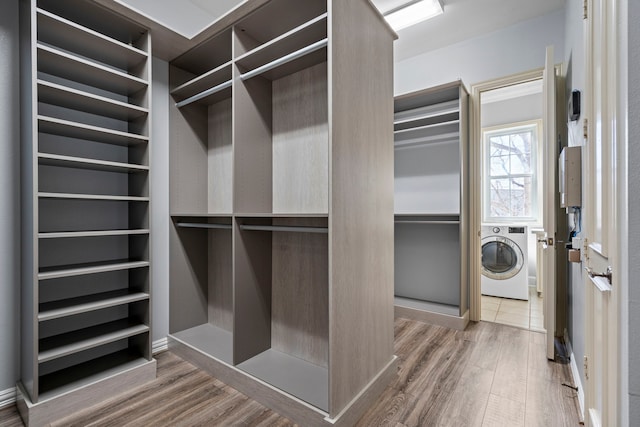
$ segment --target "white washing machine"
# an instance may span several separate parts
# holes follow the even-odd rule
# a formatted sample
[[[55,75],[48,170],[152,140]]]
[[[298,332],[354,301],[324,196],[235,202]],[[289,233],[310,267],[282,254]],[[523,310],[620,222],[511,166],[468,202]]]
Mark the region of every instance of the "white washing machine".
[[[528,258],[527,253],[528,243],[527,226],[484,225],[482,229],[482,273],[481,284],[482,294],[492,296],[525,300],[529,299],[528,284]]]

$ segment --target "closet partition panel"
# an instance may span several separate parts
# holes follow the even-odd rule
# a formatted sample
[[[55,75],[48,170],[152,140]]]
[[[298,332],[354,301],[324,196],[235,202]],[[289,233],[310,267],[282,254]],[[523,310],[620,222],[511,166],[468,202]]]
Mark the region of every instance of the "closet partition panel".
[[[373,5],[367,0],[340,2],[332,0],[272,0],[237,20],[231,28],[221,28],[218,34],[171,62],[172,93],[175,101],[171,115],[171,205],[173,220],[171,256],[171,349],[247,394],[302,425],[353,424],[364,409],[380,393],[394,373],[393,338],[393,247],[392,42],[394,35]],[[194,83],[198,90],[184,91]]]

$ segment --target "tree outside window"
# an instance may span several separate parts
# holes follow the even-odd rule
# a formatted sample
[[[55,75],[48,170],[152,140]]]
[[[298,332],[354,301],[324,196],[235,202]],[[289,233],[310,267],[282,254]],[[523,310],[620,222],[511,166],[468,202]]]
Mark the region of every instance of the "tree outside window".
[[[537,158],[539,127],[537,121],[528,124],[508,125],[483,131],[483,136],[485,152],[485,206],[484,213],[486,221],[504,221],[509,220],[532,221],[537,220]]]

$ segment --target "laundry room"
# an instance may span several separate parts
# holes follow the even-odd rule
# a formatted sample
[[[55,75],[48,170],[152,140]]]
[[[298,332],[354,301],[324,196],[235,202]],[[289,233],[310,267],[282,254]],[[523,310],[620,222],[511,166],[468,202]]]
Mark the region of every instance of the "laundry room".
[[[543,166],[544,156],[542,152],[543,120],[543,83],[541,77],[483,92],[481,96],[481,114],[483,167],[482,182],[481,274],[482,320],[516,326],[544,332],[542,284],[538,282],[537,261],[537,241],[542,229]]]

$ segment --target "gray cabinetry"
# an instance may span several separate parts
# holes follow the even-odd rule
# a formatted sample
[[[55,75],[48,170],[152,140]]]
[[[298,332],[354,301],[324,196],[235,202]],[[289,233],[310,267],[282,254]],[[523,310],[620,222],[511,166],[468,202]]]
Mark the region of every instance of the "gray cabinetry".
[[[19,408],[28,425],[43,425],[127,387],[155,377],[155,362],[151,356],[150,328],[149,225],[149,125],[150,39],[146,30],[87,1],[21,0],[22,194],[22,373],[19,385]]]
[[[393,338],[393,247],[392,44],[394,35],[369,1],[310,0],[271,0],[170,62],[171,93],[175,102],[171,109],[170,206],[172,217],[170,267],[170,345],[172,350],[211,372],[215,376],[302,425],[324,425],[336,420],[347,425],[355,421],[367,402],[375,398],[394,373]]]
[[[468,200],[467,188],[468,154],[468,94],[460,80],[449,84],[395,97],[394,139],[395,143],[395,294],[396,314],[456,328],[464,328],[468,320],[468,238],[467,234]]]

